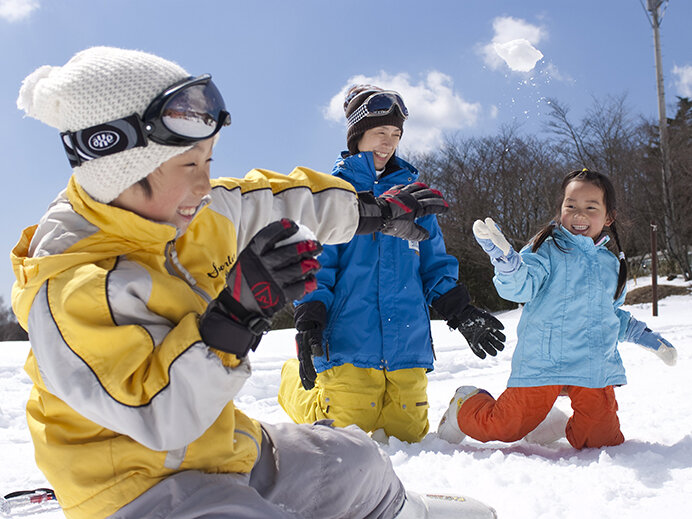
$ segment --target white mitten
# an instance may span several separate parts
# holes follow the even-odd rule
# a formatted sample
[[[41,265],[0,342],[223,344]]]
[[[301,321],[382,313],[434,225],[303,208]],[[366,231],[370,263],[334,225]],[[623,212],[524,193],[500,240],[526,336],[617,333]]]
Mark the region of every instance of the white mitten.
[[[480,220],[476,220],[473,225],[473,232],[476,240],[490,257],[496,271],[506,274],[510,274],[516,271],[522,264],[521,256],[514,250],[502,233],[499,227],[492,218],[488,217],[484,222]]]

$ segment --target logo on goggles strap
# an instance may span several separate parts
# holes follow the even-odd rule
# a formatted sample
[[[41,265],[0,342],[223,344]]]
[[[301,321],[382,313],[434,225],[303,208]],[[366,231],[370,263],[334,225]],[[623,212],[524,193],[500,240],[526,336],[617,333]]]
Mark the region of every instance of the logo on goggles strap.
[[[89,147],[94,150],[101,151],[109,149],[116,145],[121,138],[117,132],[109,130],[104,130],[93,135],[89,138],[88,143]]]
[[[67,155],[72,167],[80,166],[84,162],[137,147],[146,146],[147,141],[141,129],[141,124],[137,113],[127,117],[74,132],[61,132],[61,138]]]

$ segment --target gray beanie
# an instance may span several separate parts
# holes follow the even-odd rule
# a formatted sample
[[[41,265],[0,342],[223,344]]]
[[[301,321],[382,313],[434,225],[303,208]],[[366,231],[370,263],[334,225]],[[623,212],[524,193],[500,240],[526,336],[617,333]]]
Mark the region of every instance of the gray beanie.
[[[172,62],[145,52],[108,47],[93,47],[77,53],[63,66],[42,66],[25,78],[20,89],[17,106],[29,116],[57,129],[61,132],[76,131],[137,113],[140,117],[154,98],[168,86],[190,76],[183,68]],[[190,150],[192,146],[164,146],[149,140],[146,147],[138,147],[85,162],[73,168],[77,183],[94,199],[108,204],[127,188],[145,177],[170,158]]]

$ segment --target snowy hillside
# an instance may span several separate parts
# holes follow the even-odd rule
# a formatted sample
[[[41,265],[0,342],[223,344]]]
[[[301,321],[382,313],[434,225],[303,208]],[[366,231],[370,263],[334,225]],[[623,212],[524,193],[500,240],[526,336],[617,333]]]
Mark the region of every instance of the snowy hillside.
[[[406,486],[422,492],[461,493],[480,499],[495,507],[501,519],[543,518],[548,519],[688,517],[692,506],[692,405],[690,375],[692,368],[692,295],[667,297],[659,302],[659,317],[652,317],[650,304],[625,307],[638,319],[645,321],[679,349],[678,366],[670,367],[638,346],[626,343],[619,345],[630,384],[615,390],[620,407],[619,415],[626,441],[622,446],[576,451],[563,439],[546,447],[525,442],[484,444],[468,439],[461,445],[451,445],[436,437],[435,428],[457,385],[479,385],[496,396],[505,388],[520,310],[497,314],[507,327],[508,347],[496,358],[480,360],[471,353],[458,332],[450,332],[442,322],[433,322],[433,333],[437,354],[436,368],[429,378],[431,432],[421,443],[412,445],[393,439],[383,447]],[[29,343],[0,343],[0,496],[16,490],[49,486],[33,461],[33,451],[24,416],[24,406],[32,384],[22,369]],[[251,416],[271,423],[288,419],[276,401],[282,363],[295,353],[292,329],[269,333],[252,356],[253,375],[235,402]],[[63,517],[58,509],[46,507],[39,513],[27,513],[17,517],[47,519]],[[557,406],[569,412],[569,399],[560,396]],[[659,283],[686,285],[681,280]]]

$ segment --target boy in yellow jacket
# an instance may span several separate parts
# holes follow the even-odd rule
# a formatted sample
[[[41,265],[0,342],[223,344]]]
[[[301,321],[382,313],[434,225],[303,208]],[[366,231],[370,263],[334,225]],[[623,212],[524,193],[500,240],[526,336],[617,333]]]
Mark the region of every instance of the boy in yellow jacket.
[[[444,210],[444,200],[430,189],[378,197],[358,196],[348,183],[301,167],[286,176],[254,169],[244,179],[210,179],[210,164],[217,133],[231,121],[222,98],[208,74],[193,78],[177,64],[143,52],[97,46],[79,53],[61,67],[42,66],[24,80],[17,103],[27,114],[58,129],[73,172],[66,189],[55,199],[38,225],[26,229],[11,255],[17,280],[11,300],[19,321],[28,330],[32,349],[25,365],[34,385],[26,410],[38,465],[50,482],[66,515],[71,518],[214,517],[406,517],[422,500],[404,490],[387,459],[363,433],[323,425],[261,424],[236,409],[232,400],[251,373],[248,352],[256,348],[274,313],[287,302],[314,290],[320,244],[347,241],[355,234],[384,226],[405,237],[415,217]],[[313,231],[316,240],[298,234],[297,220]],[[471,501],[480,511],[490,510]]]

